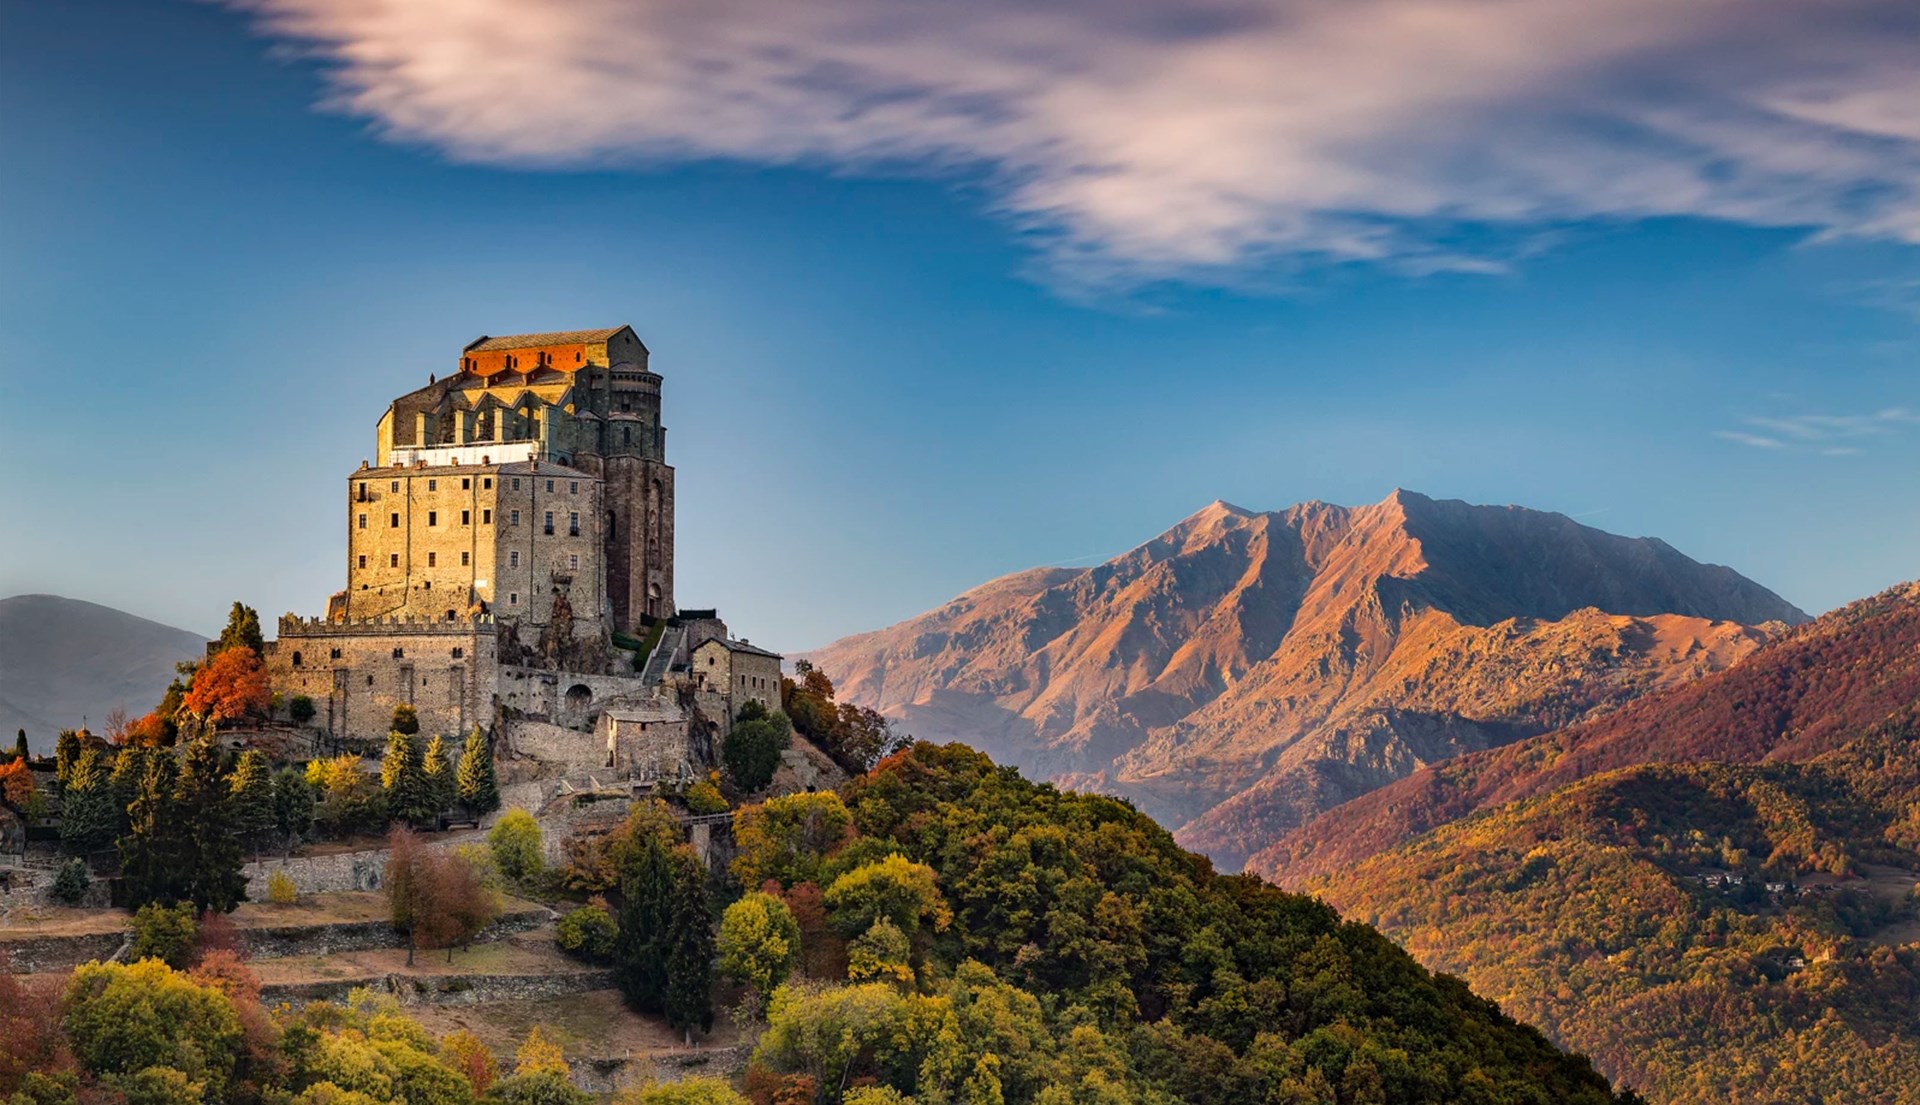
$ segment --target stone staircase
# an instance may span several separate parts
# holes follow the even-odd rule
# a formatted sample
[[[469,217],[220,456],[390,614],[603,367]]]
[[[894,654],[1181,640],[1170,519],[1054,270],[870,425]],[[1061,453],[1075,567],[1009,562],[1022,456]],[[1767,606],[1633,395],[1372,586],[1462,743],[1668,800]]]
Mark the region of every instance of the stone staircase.
[[[664,630],[648,660],[642,674],[643,680],[648,687],[658,687],[663,681],[673,662],[685,645],[688,630],[684,626],[668,625]]]

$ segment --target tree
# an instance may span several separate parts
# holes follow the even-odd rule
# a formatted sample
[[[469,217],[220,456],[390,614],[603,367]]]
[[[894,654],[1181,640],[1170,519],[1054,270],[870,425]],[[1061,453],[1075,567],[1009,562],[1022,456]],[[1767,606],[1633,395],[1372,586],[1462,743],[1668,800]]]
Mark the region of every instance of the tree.
[[[617,1105],[748,1105],[748,1099],[736,1092],[725,1079],[707,1075],[694,1075],[671,1082],[653,1083],[628,1089],[615,1099]]]
[[[257,851],[259,842],[276,828],[276,800],[273,774],[263,754],[254,749],[248,749],[239,756],[229,781],[234,830]]]
[[[616,950],[616,981],[628,1005],[638,1012],[656,1014],[664,1012],[666,1003],[668,935],[674,909],[677,869],[673,853],[678,846],[674,836],[650,832],[626,848],[619,861],[621,902]]]
[[[911,963],[911,945],[906,935],[885,916],[876,919],[865,933],[851,941],[848,950],[848,979],[855,981],[884,981],[907,987],[912,985],[915,976]]]
[[[585,905],[566,914],[558,923],[556,931],[556,943],[562,950],[593,963],[610,962],[617,946],[618,928],[603,898],[595,897]]]
[[[174,790],[174,812],[178,819],[171,831],[180,839],[177,853],[184,867],[180,875],[186,882],[181,896],[201,909],[227,914],[246,896],[247,882],[239,873],[244,859],[235,827],[231,799],[232,787],[220,769],[220,750],[211,736],[201,736],[189,743]]]
[[[0,765],[0,798],[4,798],[7,803],[16,807],[23,806],[35,791],[35,780],[27,759],[15,759]]]
[[[439,1053],[442,1061],[456,1071],[466,1076],[475,1095],[485,1094],[499,1076],[499,1061],[480,1039],[469,1031],[462,1029],[449,1034],[441,1041]]]
[[[69,728],[59,731],[56,741],[56,781],[60,790],[64,791],[73,768],[83,752],[85,743],[80,733]]]
[[[160,960],[176,970],[185,970],[199,932],[195,911],[185,902],[170,906],[150,903],[136,910],[131,920],[129,955],[133,961],[150,958]]]
[[[391,731],[405,734],[410,736],[419,734],[419,724],[416,710],[412,705],[403,703],[395,706],[392,717],[390,727]]]
[[[781,754],[790,746],[793,728],[789,719],[783,713],[769,712],[758,700],[749,700],[742,708],[736,721],[724,740],[722,758],[735,783],[745,792],[754,792],[764,789],[771,781],[781,762]]]
[[[227,1086],[243,1044],[243,1028],[233,1004],[218,988],[198,984],[155,958],[127,965],[94,962],[75,969],[65,995],[63,1026],[75,1059],[86,1072],[98,1076],[127,1076],[151,1068],[170,1068],[207,1085],[210,1100],[225,1100]]]
[[[305,773],[289,766],[277,773],[274,779],[274,828],[289,847],[307,834],[314,819],[314,801],[313,790],[307,780]]]
[[[742,810],[735,818],[734,833],[738,853],[730,869],[743,885],[755,887],[770,879],[787,888],[801,882],[819,881],[824,860],[842,848],[852,836],[853,816],[838,795],[828,791],[776,797]]]
[[[295,694],[288,701],[288,718],[297,725],[304,725],[311,721],[316,715],[316,707],[312,697],[302,694]]]
[[[77,905],[84,897],[92,882],[89,868],[84,860],[74,857],[63,864],[57,874],[51,891],[54,898],[67,905]]]
[[[428,801],[436,818],[452,809],[455,803],[456,789],[453,764],[444,738],[437,734],[429,741],[423,756],[423,769],[427,782]]]
[[[722,915],[718,939],[719,967],[725,975],[751,988],[757,1001],[762,1002],[789,976],[799,959],[801,938],[799,926],[788,906],[778,898],[763,892],[752,892],[728,906]]]
[[[397,729],[390,732],[381,764],[381,783],[386,796],[388,815],[394,819],[409,824],[421,824],[433,817],[431,792],[419,746],[414,734]]]
[[[693,1028],[706,1032],[712,1027],[712,975],[715,956],[712,910],[708,895],[705,865],[690,848],[683,847],[674,851],[676,874],[666,942],[666,990],[663,1011],[669,1026],[684,1031],[687,1044],[691,1046]]]
[[[456,798],[462,809],[475,817],[499,808],[500,802],[490,737],[477,726],[466,740],[456,773]]]
[[[32,978],[14,973],[8,952],[0,949],[0,1096],[0,1100],[21,1100],[12,1097],[38,1069],[52,1069],[60,1041],[57,1019],[59,994],[51,977]]]
[[[393,927],[408,933],[408,964],[412,963],[416,949],[446,948],[451,962],[453,948],[467,943],[498,916],[500,902],[470,861],[460,853],[426,848],[409,828],[397,826],[391,831],[385,882]]]
[[[217,654],[196,672],[182,702],[182,708],[219,726],[249,719],[265,717],[272,698],[267,675],[256,652],[248,646],[228,647]]]
[[[29,746],[26,731],[21,727],[17,733],[13,756],[15,760],[26,761],[29,757]]]
[[[147,769],[151,750],[134,744],[120,749],[114,758],[112,770],[108,779],[108,785],[113,794],[116,816],[116,836],[124,836],[129,828],[129,808],[139,794],[141,780]]]
[[[836,929],[849,938],[867,932],[876,920],[884,918],[910,938],[920,930],[923,922],[930,922],[935,930],[945,930],[953,915],[938,890],[936,872],[927,865],[910,861],[894,852],[878,862],[866,864],[840,876],[826,889],[824,900]]]
[[[264,652],[264,640],[257,611],[237,601],[231,607],[229,618],[216,643],[216,652],[238,647],[248,648],[257,656]]]
[[[86,853],[105,846],[114,840],[120,827],[121,811],[117,808],[109,772],[109,764],[98,748],[88,747],[79,755],[63,785],[60,830],[62,840],[71,852]]]
[[[541,828],[535,818],[524,809],[514,808],[504,813],[488,833],[488,845],[501,872],[516,883],[526,884],[538,879],[544,869],[544,852]]]

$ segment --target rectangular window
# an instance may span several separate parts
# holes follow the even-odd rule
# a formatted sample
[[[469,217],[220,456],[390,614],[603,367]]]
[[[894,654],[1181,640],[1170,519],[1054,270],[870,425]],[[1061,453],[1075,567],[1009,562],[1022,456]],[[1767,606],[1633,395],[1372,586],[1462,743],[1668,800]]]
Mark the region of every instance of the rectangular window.
[[[467,490],[471,488],[471,479],[467,477],[463,477],[461,483],[461,487],[463,490]]]
[[[517,592],[511,592],[509,598],[509,605],[517,605],[518,595],[517,597]]]
[[[570,570],[577,571],[579,566],[579,559],[577,554],[569,554],[568,561]]]
[[[512,490],[517,491],[521,490],[521,482],[519,478],[513,478],[511,486]]]
[[[463,551],[461,554],[461,566],[470,566],[470,552]]]
[[[518,526],[520,523],[520,513],[517,509],[510,512],[510,526]]]
[[[470,510],[462,510],[460,524],[465,526],[470,524]]]
[[[452,648],[451,653],[453,659],[460,659],[464,657],[464,648],[456,646]]]
[[[491,490],[493,486],[493,481],[491,477],[485,477],[482,482],[482,486],[484,490]]]
[[[578,494],[579,485],[578,485],[577,481],[570,481],[569,488],[569,494]]]
[[[437,566],[437,553],[430,551],[427,555],[427,563],[429,567]]]
[[[518,568],[520,559],[520,554],[518,550],[512,550],[509,556],[509,568]]]
[[[398,512],[394,512],[390,514],[390,528],[398,528],[400,524],[400,516]]]
[[[492,524],[492,513],[490,509],[486,509],[482,511],[482,523],[488,525]]]
[[[430,527],[437,526],[437,511],[429,511],[427,523]]]
[[[398,493],[400,490],[400,482],[396,480],[391,482],[390,489],[391,493]]]
[[[554,516],[553,512],[549,511],[544,513],[544,533],[551,536],[554,532]]]
[[[399,568],[399,554],[395,553],[392,553],[389,560],[390,568]]]
[[[357,527],[363,530],[367,528],[368,516],[365,512],[357,515]]]
[[[580,532],[579,525],[579,515],[576,511],[569,514],[569,532],[570,536],[579,536]]]
[[[550,479],[546,481],[546,491],[550,493],[554,491],[555,484],[553,480]]]
[[[429,479],[428,482],[427,491],[437,491],[437,479]]]
[[[366,555],[360,555],[358,558],[358,566],[361,570],[366,568],[368,559]]]

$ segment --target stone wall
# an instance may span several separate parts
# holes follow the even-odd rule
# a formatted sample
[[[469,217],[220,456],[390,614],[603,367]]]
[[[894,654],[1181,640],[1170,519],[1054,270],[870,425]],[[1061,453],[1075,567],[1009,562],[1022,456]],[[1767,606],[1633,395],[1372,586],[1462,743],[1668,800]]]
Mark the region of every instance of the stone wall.
[[[290,617],[281,618],[278,640],[267,643],[263,659],[272,687],[286,697],[301,693],[313,699],[317,712],[311,727],[333,739],[381,740],[389,730],[394,707],[403,704],[414,706],[423,733],[460,736],[490,721],[496,638],[494,623],[484,616],[451,622],[422,620],[339,623]]]
[[[500,666],[497,680],[499,700],[502,706],[526,717],[584,730],[590,727],[603,706],[612,700],[644,698],[650,688],[637,674],[617,675],[559,672],[535,668]]]
[[[607,749],[602,738],[593,733],[531,719],[514,719],[500,725],[499,751],[534,758],[554,766],[558,773],[568,775],[609,771]]]

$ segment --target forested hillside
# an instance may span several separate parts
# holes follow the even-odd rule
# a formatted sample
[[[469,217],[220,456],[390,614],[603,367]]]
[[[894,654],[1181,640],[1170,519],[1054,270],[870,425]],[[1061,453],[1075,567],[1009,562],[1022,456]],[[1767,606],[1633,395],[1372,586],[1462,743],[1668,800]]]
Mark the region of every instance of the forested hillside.
[[[1920,876],[1920,749],[1913,726],[1898,722],[1800,763],[1646,765],[1594,776],[1541,797],[1487,811],[1313,884],[1332,904],[1394,936],[1430,968],[1457,973],[1511,1012],[1590,1055],[1607,1075],[1661,1103],[1920,1102],[1920,924],[1915,923],[1915,879]]]

